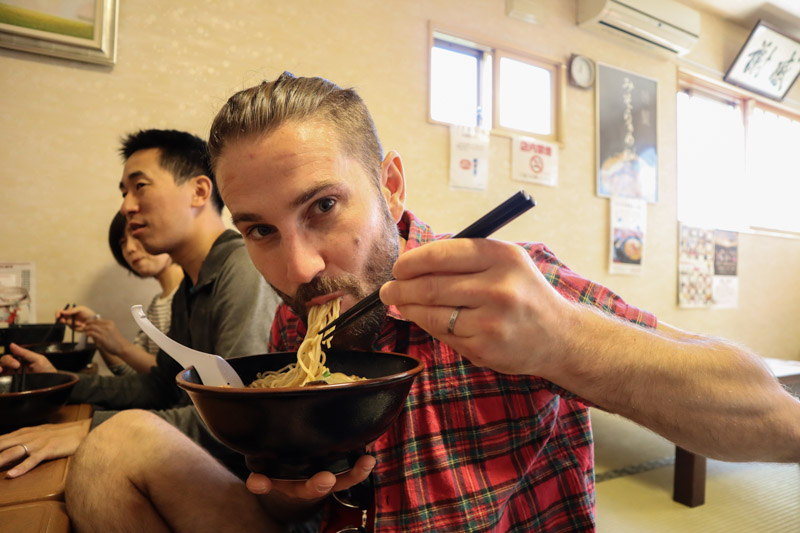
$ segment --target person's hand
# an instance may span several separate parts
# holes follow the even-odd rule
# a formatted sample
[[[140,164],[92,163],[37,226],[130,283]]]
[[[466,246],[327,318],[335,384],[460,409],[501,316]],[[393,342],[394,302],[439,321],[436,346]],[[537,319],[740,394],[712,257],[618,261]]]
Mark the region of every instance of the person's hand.
[[[269,498],[264,500],[272,511],[279,514],[291,514],[294,508],[304,508],[311,507],[332,493],[347,489],[365,480],[374,468],[376,461],[372,455],[364,455],[357,460],[352,469],[337,476],[330,472],[319,472],[307,480],[295,481],[273,480],[262,474],[251,473],[246,481],[246,485],[249,491],[257,495],[269,495]]]
[[[386,283],[381,290],[381,300],[388,305],[395,305],[404,316],[456,350],[475,364],[508,374],[533,374],[546,377],[550,365],[557,364],[555,355],[564,349],[563,343],[575,320],[575,306],[556,292],[521,246],[511,243],[487,239],[452,239],[429,243],[401,254],[393,269],[395,280]]]
[[[4,435],[0,435],[0,467],[21,461],[5,473],[7,478],[13,478],[18,477],[28,472],[44,461],[73,455],[88,432],[91,424],[91,418],[79,421],[57,424],[48,424],[20,429]]]
[[[12,342],[10,346],[11,355],[5,355],[0,358],[0,373],[12,373],[21,368],[23,360],[27,365],[27,370],[32,373],[48,373],[57,372],[57,370],[46,356],[22,347]]]
[[[89,319],[83,327],[83,332],[93,339],[98,348],[112,354],[118,355],[122,353],[126,345],[130,343],[122,334],[119,330],[114,321],[101,319]]]
[[[56,318],[59,322],[67,325],[71,327],[73,326],[73,316],[74,318],[74,326],[76,331],[83,331],[88,321],[99,318],[99,315],[93,310],[85,306],[75,306],[66,309],[60,310],[56,312]]]

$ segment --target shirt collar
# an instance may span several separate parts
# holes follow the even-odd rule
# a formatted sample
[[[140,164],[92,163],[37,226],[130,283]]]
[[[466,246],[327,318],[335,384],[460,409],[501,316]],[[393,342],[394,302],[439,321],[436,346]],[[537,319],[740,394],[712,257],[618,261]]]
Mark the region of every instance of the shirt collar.
[[[411,211],[405,210],[402,215],[400,220],[397,224],[399,235],[406,240],[406,244],[405,251],[413,249],[435,240],[435,236],[430,227],[414,215]],[[388,306],[387,311],[387,317],[403,321],[407,321],[395,306]]]
[[[208,254],[202,264],[196,285],[191,285],[191,280],[186,274],[185,278],[189,287],[189,293],[193,294],[212,284],[218,275],[223,264],[232,251],[243,245],[243,240],[241,234],[231,229],[227,229],[215,240]]]

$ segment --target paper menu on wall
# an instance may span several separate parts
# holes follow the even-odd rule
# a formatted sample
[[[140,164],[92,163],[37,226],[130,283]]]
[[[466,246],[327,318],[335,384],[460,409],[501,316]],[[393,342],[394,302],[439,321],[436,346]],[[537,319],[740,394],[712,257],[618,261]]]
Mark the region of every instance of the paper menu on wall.
[[[0,298],[0,325],[7,325],[11,323],[20,324],[36,322],[36,297],[35,266],[34,262],[0,262],[0,292],[4,289],[23,288],[27,296],[18,301],[16,297],[7,300]]]
[[[645,250],[645,242],[647,219],[647,202],[643,199],[612,197],[610,201],[610,233],[610,255],[609,274],[641,274]]]
[[[688,226],[682,223],[679,228],[678,300],[678,306],[684,308],[701,308],[710,306],[712,302],[713,272],[713,230]]]
[[[737,275],[738,255],[738,232],[714,230],[714,274],[712,286],[713,308],[738,308],[738,279]]]
[[[489,132],[478,128],[458,126],[450,126],[450,184],[451,188],[478,190],[486,190],[488,186],[489,146]]]
[[[680,224],[679,237],[678,305],[683,308],[736,308],[738,304],[738,279],[737,275],[738,253],[738,233],[734,232],[707,229]]]

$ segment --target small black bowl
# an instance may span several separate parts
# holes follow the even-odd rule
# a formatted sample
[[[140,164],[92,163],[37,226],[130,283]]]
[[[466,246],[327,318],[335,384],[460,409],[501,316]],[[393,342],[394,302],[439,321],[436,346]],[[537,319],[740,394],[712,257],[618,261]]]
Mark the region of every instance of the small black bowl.
[[[20,392],[11,392],[21,376],[7,375],[0,375],[0,426],[7,427],[19,427],[39,424],[45,420],[47,416],[55,412],[65,404],[73,387],[78,381],[78,376],[69,372],[58,372],[56,373],[28,373],[25,377],[25,389]]]
[[[402,410],[414,379],[424,368],[418,357],[398,353],[355,351],[328,351],[326,365],[331,371],[360,376],[368,379],[351,383],[275,389],[205,386],[192,366],[176,376],[177,384],[187,392],[211,432],[227,446],[245,456],[249,469],[276,479],[305,479],[323,470],[339,473],[349,470],[368,445],[379,437],[390,427]],[[294,351],[228,359],[246,385],[256,379],[258,371],[277,370],[297,360]]]
[[[39,343],[24,345],[23,347],[46,356],[49,361],[59,370],[63,370],[73,372],[77,372],[87,367],[91,362],[96,350],[96,345],[92,343],[87,343],[83,349],[76,349],[78,343],[72,342],[51,342],[49,343]]]
[[[11,325],[6,328],[0,328],[0,344],[4,349],[4,353],[9,353],[9,344],[14,343],[21,345],[46,342],[58,342],[64,339],[65,325],[58,323],[47,323],[45,324],[29,324]]]

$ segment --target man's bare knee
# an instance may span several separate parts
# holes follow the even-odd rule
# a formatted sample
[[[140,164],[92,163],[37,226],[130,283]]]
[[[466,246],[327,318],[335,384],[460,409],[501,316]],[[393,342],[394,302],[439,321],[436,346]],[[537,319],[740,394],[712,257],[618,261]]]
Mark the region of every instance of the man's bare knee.
[[[165,422],[151,413],[137,409],[118,413],[90,432],[81,444],[73,458],[66,483],[65,499],[68,511],[76,531],[87,530],[98,524],[113,523],[117,512],[136,506],[147,505],[137,487],[138,480],[143,473],[141,460],[146,452],[147,434]],[[139,508],[140,516],[147,516],[147,510]],[[157,524],[150,523],[154,531],[158,531]],[[149,523],[145,518],[142,523]]]

